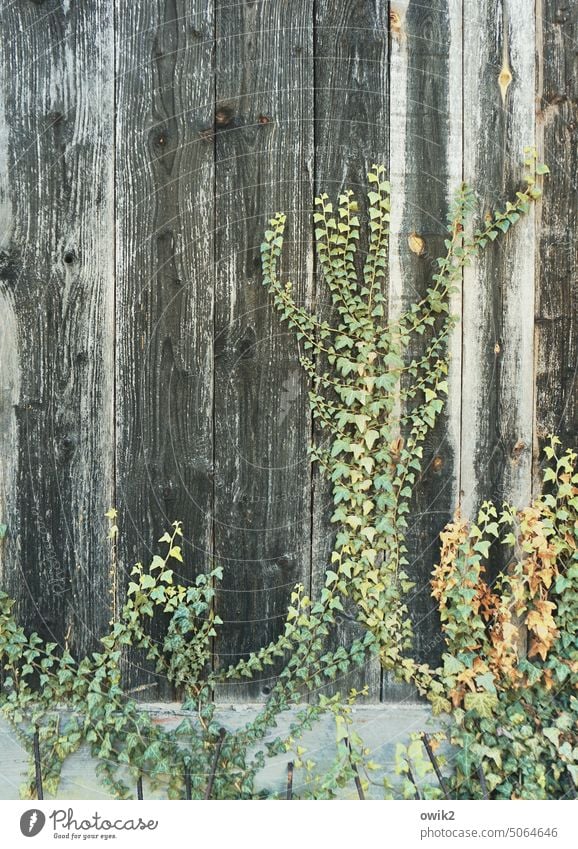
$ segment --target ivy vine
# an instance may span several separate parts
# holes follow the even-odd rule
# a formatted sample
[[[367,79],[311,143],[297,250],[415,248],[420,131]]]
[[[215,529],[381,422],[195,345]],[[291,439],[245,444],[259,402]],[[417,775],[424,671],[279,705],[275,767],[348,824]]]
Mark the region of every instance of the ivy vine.
[[[576,598],[575,567],[563,572],[559,558],[576,558],[576,475],[568,467],[576,456],[557,457],[556,482],[564,475],[565,519],[547,495],[522,517],[485,505],[476,526],[457,520],[442,533],[442,557],[433,583],[448,647],[442,668],[435,670],[411,657],[413,634],[406,599],[412,586],[405,538],[412,495],[421,470],[424,440],[438,420],[448,393],[448,339],[457,320],[450,308],[464,269],[486,246],[514,226],[541,192],[536,180],[548,170],[528,148],[523,186],[503,210],[486,216],[481,226],[473,227],[474,193],[462,184],[449,210],[445,246],[425,295],[388,321],[387,295],[390,189],[383,166],[373,166],[368,176],[366,254],[361,258],[361,212],[352,191],[342,193],[335,208],[326,193],[317,198],[313,217],[319,269],[331,296],[331,314],[321,318],[296,302],[291,283],[282,283],[280,267],[286,218],[280,213],[271,220],[261,248],[263,280],[283,320],[294,330],[311,387],[308,399],[320,436],[310,455],[333,484],[335,542],[321,591],[311,599],[300,584],[292,592],[282,633],[272,642],[227,668],[211,668],[211,646],[222,624],[214,607],[215,586],[223,576],[220,567],[199,575],[189,587],[175,582],[175,570],[182,563],[181,526],[177,521],[158,543],[165,548],[147,565],[135,564],[124,601],[98,651],[79,660],[58,646],[26,633],[15,621],[13,600],[0,591],[0,657],[2,668],[2,710],[30,751],[34,733],[38,733],[48,793],[56,793],[62,762],[82,745],[88,745],[104,785],[119,798],[129,798],[142,776],[172,797],[254,798],[255,777],[268,757],[297,748],[294,762],[310,795],[329,799],[353,779],[361,795],[371,784],[374,765],[351,725],[347,700],[320,692],[326,684],[375,656],[398,678],[413,683],[437,713],[451,711],[456,723],[450,742],[464,753],[453,774],[452,793],[476,795],[468,759],[476,758],[493,793],[552,792],[563,771],[521,782],[511,775],[537,751],[515,738],[523,750],[505,780],[486,765],[497,758],[496,723],[504,713],[515,726],[518,707],[527,718],[519,687],[536,687],[536,698],[554,682],[575,681],[575,625],[570,621]],[[163,729],[123,690],[121,668],[126,647],[138,647],[183,697],[185,716],[174,730]],[[213,698],[215,686],[281,666],[263,709],[240,729],[224,734],[218,723]],[[491,590],[481,582],[482,558],[506,521],[520,522],[519,544],[535,548]],[[442,790],[426,780],[444,764],[430,757],[439,738],[430,742],[427,760],[420,737],[397,752],[397,768],[406,796],[417,792],[437,798]],[[336,717],[336,762],[322,779],[297,741],[326,712]],[[573,695],[551,719],[546,738],[576,779],[568,718],[576,703]],[[513,623],[521,614],[534,640],[531,651],[540,655],[540,670],[514,653]],[[351,606],[363,633],[348,646],[335,646],[332,636],[344,605]],[[311,701],[297,713],[288,734],[269,741],[279,714],[308,697]],[[160,613],[170,616],[165,636],[157,643],[147,633],[146,622]],[[544,577],[543,547],[550,545],[551,581]],[[116,510],[110,510],[111,534],[116,536]],[[383,788],[386,795],[397,792],[387,777]],[[26,793],[35,794],[32,770]]]

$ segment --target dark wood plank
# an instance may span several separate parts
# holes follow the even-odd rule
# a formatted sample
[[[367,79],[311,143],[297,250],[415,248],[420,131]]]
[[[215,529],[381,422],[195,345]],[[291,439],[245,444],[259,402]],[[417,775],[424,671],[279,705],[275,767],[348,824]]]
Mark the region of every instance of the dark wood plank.
[[[367,189],[366,175],[374,163],[387,164],[389,144],[388,111],[388,4],[373,1],[360,3],[355,0],[339,3],[321,0],[315,6],[315,185],[316,195],[326,191],[335,202],[344,188],[353,190],[363,206]],[[324,583],[335,538],[335,527],[329,522],[333,509],[331,485],[316,468],[313,475],[314,496],[313,510],[312,587],[318,593]],[[360,672],[340,677],[329,690],[347,693],[350,688],[368,687],[370,701],[379,701],[380,683],[379,661],[372,661]],[[349,645],[362,632],[353,619],[339,617],[334,644]],[[322,279],[316,277],[316,300],[318,315],[330,316],[329,295]],[[354,610],[349,610],[346,615],[354,617]],[[317,433],[316,438],[323,439],[323,433]]]
[[[1,462],[0,507],[7,528],[1,586],[18,599],[18,617],[25,626],[38,629],[43,636],[80,653],[96,646],[96,638],[105,631],[109,616],[109,559],[104,513],[113,498],[113,270],[110,246],[113,236],[112,130],[113,112],[113,70],[110,58],[113,0],[92,4],[65,4],[50,0],[41,5],[28,2],[3,4],[0,14],[0,92],[1,186],[0,308],[2,316],[1,390],[0,395]]]
[[[425,295],[437,267],[436,258],[445,253],[446,219],[451,198],[461,179],[462,129],[462,8],[456,0],[438,0],[428,4],[414,2],[396,3],[392,13],[391,110],[390,170],[392,187],[392,207],[390,285],[390,320]],[[418,479],[411,507],[407,537],[409,573],[415,584],[408,602],[414,629],[414,654],[419,660],[437,664],[441,649],[439,626],[429,582],[439,549],[439,533],[452,514],[459,496],[461,332],[458,327],[450,340],[451,370],[447,380],[450,390],[448,404],[424,444],[421,475]],[[384,675],[382,698],[398,700],[412,695],[412,689],[393,682],[391,675]],[[423,254],[413,253],[409,245],[412,233],[423,239]],[[416,337],[410,355],[418,359],[425,346],[424,337]],[[454,299],[453,312],[459,314],[462,302],[458,294]]]
[[[487,248],[477,263],[464,273],[462,434],[461,488],[465,515],[475,515],[483,499],[507,500],[516,505],[528,504],[531,492],[534,283],[534,211],[506,235]],[[523,0],[482,0],[464,16],[464,41],[467,51],[464,72],[464,177],[475,189],[483,213],[503,205],[522,183],[524,147],[535,142],[534,7]]]
[[[296,342],[279,320],[261,283],[259,247],[267,219],[281,209],[289,215],[283,268],[293,281],[297,299],[310,298],[309,223],[307,212],[311,202],[313,121],[312,96],[312,1],[306,0],[278,3],[244,1],[236,4],[218,2],[216,24],[216,202],[215,409],[215,554],[226,575],[215,605],[225,624],[216,646],[216,663],[225,667],[280,634],[292,588],[296,582],[310,583],[309,461],[306,451],[310,426],[305,382],[298,360]],[[221,688],[219,699],[262,699],[272,684],[266,671],[261,681]]]
[[[546,181],[543,201],[537,211],[537,274],[535,436],[536,486],[540,485],[539,469],[545,437],[551,432],[558,434],[564,447],[576,447],[578,440],[578,240],[576,236],[578,213],[578,81],[576,74],[576,41],[578,37],[578,6],[572,3],[558,4],[542,3],[537,22],[538,64],[538,104],[537,127],[542,159],[549,164],[551,175]]]
[[[121,531],[119,549],[120,583],[122,587],[133,563],[150,557],[164,528],[175,519],[183,521],[185,563],[180,573],[185,580],[209,565],[212,530],[212,332],[213,286],[213,145],[204,132],[212,125],[212,95],[213,9],[211,0],[197,3],[193,11],[185,0],[123,2],[117,5],[117,114],[116,137],[117,239],[117,498]],[[135,686],[149,683],[158,688],[142,692],[144,697],[162,693],[162,682],[148,671],[137,668],[141,660],[135,654],[128,680]]]

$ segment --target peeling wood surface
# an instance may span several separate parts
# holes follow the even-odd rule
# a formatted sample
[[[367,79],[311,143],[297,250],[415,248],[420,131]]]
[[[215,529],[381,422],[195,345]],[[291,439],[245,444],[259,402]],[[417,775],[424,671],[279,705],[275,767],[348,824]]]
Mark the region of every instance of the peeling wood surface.
[[[400,29],[392,34],[390,134],[390,177],[393,191],[390,248],[390,320],[423,296],[437,268],[435,259],[443,253],[447,214],[452,197],[461,180],[462,156],[462,91],[459,74],[462,64],[462,8],[458,0],[440,0],[432,5],[401,1],[393,6]],[[461,354],[458,330],[451,340],[450,402],[424,447],[421,475],[412,507],[408,533],[409,572],[416,585],[408,601],[416,636],[415,653],[420,660],[435,661],[441,652],[439,625],[429,590],[429,582],[438,551],[437,539],[457,503],[460,443],[460,394]],[[399,698],[409,688],[391,682],[387,675],[383,682],[383,698]],[[460,314],[460,296],[454,299],[453,310]],[[423,337],[418,337],[415,357],[424,343]]]
[[[544,1],[539,7],[537,24],[538,62],[537,133],[544,161],[549,164],[551,174],[537,219],[536,269],[535,372],[535,485],[539,487],[541,450],[548,433],[557,433],[564,445],[576,446],[578,439],[578,97],[577,53],[578,29],[578,6],[574,3],[554,4]]]
[[[1,372],[1,470],[2,523],[8,526],[2,570],[2,586],[17,598],[19,620],[45,638],[84,652],[94,647],[108,620],[109,581],[103,508],[113,498],[113,271],[110,245],[114,239],[113,198],[113,122],[112,3],[80,4],[65,10],[60,4],[4,3],[0,15],[3,36],[0,47],[1,232],[0,236]]]
[[[185,0],[168,0],[164,3],[133,3],[123,0],[117,16],[116,233],[116,494],[120,525],[118,586],[121,593],[133,564],[151,557],[164,530],[175,520],[183,521],[185,564],[179,576],[186,581],[205,568],[212,548],[213,466],[213,287],[207,284],[213,273],[214,160],[212,146],[205,143],[199,134],[213,119],[212,68],[214,11],[210,0],[197,5],[193,15]],[[163,695],[163,682],[142,664],[142,659],[136,654],[129,659],[128,680],[132,686],[152,685],[144,696]]]
[[[533,367],[534,274],[534,213],[533,209],[512,231],[485,250],[479,261],[464,272],[462,327],[463,344],[461,482],[463,512],[473,515],[487,497],[499,503],[504,499],[518,506],[528,503],[531,493],[531,478],[534,382]],[[483,211],[503,207],[505,199],[513,195],[522,181],[524,150],[535,138],[535,36],[534,3],[529,0],[482,0],[464,20],[464,42],[469,47],[464,69],[464,179],[474,187]],[[504,62],[511,68],[513,79],[506,91],[503,85]]]
[[[289,213],[284,269],[301,301],[321,308],[326,293],[314,274],[310,218],[314,191],[365,190],[364,174],[374,161],[388,164],[393,190],[389,315],[424,289],[440,244],[450,194],[463,176],[474,186],[484,210],[501,205],[519,184],[524,146],[536,142],[552,171],[541,206],[464,273],[463,292],[454,302],[462,321],[451,342],[450,404],[428,443],[409,541],[416,592],[411,601],[418,657],[435,662],[441,646],[426,583],[436,556],[436,536],[458,502],[472,516],[485,498],[526,503],[537,483],[545,434],[556,430],[566,445],[576,446],[578,434],[577,74],[578,14],[573,3],[526,0],[344,1],[200,0],[192,6],[184,0],[103,0],[96,4],[22,0],[0,8],[0,444],[0,524],[8,527],[0,546],[2,586],[17,597],[22,623],[80,652],[92,648],[109,621],[112,586],[117,602],[133,562],[149,558],[166,523],[184,521],[185,580],[219,562],[225,575],[215,606],[226,624],[214,647],[214,664],[227,664],[278,635],[292,587],[298,580],[314,590],[321,585],[332,544],[330,491],[307,459],[311,422],[298,349],[271,306],[260,279],[259,246],[267,218],[280,209]],[[166,687],[136,653],[127,657],[127,680],[148,698],[170,697]],[[370,700],[407,698],[372,666],[339,684],[340,689],[368,684]],[[121,530],[116,572],[111,577],[104,511],[116,502]],[[272,681],[264,680],[221,690],[220,700],[263,700]],[[344,618],[335,640],[349,643],[353,629]]]

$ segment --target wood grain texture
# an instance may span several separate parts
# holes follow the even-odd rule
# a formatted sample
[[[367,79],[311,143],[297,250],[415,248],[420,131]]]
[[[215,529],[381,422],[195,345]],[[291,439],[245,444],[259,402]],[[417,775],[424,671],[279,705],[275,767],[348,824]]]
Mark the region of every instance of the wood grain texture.
[[[17,598],[19,620],[45,637],[79,651],[93,649],[108,620],[108,555],[104,515],[112,499],[113,295],[110,244],[113,238],[112,119],[113,66],[111,58],[112,0],[97,4],[25,3],[2,4],[0,23],[4,35],[0,47],[1,233],[0,237],[1,383],[2,471],[0,481],[3,521],[8,527],[2,576],[3,587]]]
[[[120,513],[119,578],[121,590],[134,561],[149,559],[164,528],[175,520],[183,521],[185,562],[180,575],[187,582],[195,572],[207,569],[212,543],[212,430],[213,228],[213,146],[203,135],[213,116],[213,8],[210,0],[196,4],[194,12],[184,0],[161,0],[135,4],[124,0],[117,5],[116,29],[117,65],[116,183],[117,191],[116,311],[117,356],[116,378],[117,500]],[[133,655],[128,680],[136,686],[149,683],[158,689],[143,692],[144,697],[163,693],[163,682],[140,666],[140,657]]]
[[[0,578],[3,583],[10,580],[10,571],[18,567],[18,531],[19,521],[17,508],[18,500],[18,420],[16,411],[20,395],[21,371],[18,332],[17,304],[14,291],[18,276],[12,245],[12,237],[14,226],[14,213],[10,185],[10,159],[8,153],[10,136],[9,113],[6,107],[6,93],[10,78],[9,67],[3,59],[0,63],[0,312],[2,319],[0,338],[0,521],[4,527],[4,536],[0,543]]]
[[[315,194],[327,192],[335,203],[340,192],[349,189],[355,191],[362,209],[366,201],[367,185],[366,175],[374,163],[387,164],[389,143],[388,118],[388,25],[387,4],[372,0],[362,3],[352,0],[340,3],[321,0],[315,5]],[[317,593],[324,585],[325,574],[336,535],[329,520],[333,511],[332,486],[317,469],[313,469],[313,489],[312,590]],[[328,691],[348,692],[351,687],[359,689],[367,685],[369,701],[379,700],[380,670],[378,661],[370,661],[362,671],[338,679]],[[361,633],[352,618],[353,611],[346,612],[346,617],[339,617],[334,643],[348,645]],[[316,280],[316,302],[318,314],[328,319],[331,314],[329,293],[320,275]],[[361,258],[366,246],[360,244]],[[319,362],[322,371],[327,366]],[[319,433],[314,436],[321,439],[323,434]]]
[[[533,379],[534,253],[534,211],[529,212],[505,238],[497,240],[464,275],[461,490],[464,513],[473,516],[484,499],[507,500],[519,507],[529,501],[531,486]],[[524,147],[535,142],[534,3],[527,0],[483,1],[473,7],[464,18],[464,44],[468,46],[464,69],[464,178],[476,190],[482,213],[497,208],[502,209],[521,184]],[[504,87],[510,73],[511,83]]]
[[[313,128],[312,73],[312,0],[277,3],[244,1],[237,4],[218,3],[216,19],[215,228],[215,556],[226,572],[215,607],[225,623],[216,645],[216,664],[228,665],[281,634],[291,591],[296,582],[310,583],[310,527],[309,462],[306,451],[310,428],[306,389],[294,337],[280,324],[261,281],[259,249],[267,219],[280,210],[288,215],[283,268],[294,284],[297,300],[310,300],[311,284],[308,208],[311,202]],[[262,681],[223,687],[217,695],[222,699],[262,699],[269,691],[272,673],[265,672]]]
[[[282,325],[261,282],[259,247],[268,217],[280,210],[288,213],[284,274],[293,280],[298,300],[328,315],[327,294],[314,269],[310,213],[314,191],[336,195],[347,186],[365,195],[365,175],[372,162],[388,163],[393,190],[389,315],[424,291],[441,245],[449,194],[462,175],[476,191],[483,212],[504,204],[520,183],[524,146],[536,141],[551,170],[542,204],[464,274],[463,295],[453,306],[463,319],[451,340],[450,400],[445,415],[428,442],[409,535],[411,570],[418,585],[411,603],[418,657],[435,662],[441,644],[427,588],[439,531],[458,501],[470,516],[486,498],[526,503],[539,484],[540,452],[550,430],[574,448],[578,439],[577,73],[578,12],[575,3],[544,0],[393,0],[289,0],[197,0],[106,0],[82,4],[61,0],[20,0],[0,6],[0,521],[0,582],[16,598],[22,624],[79,652],[91,649],[109,621],[112,580],[118,602],[133,562],[150,558],[167,523],[181,519],[185,533],[184,581],[217,561],[226,573],[215,604],[226,625],[215,647],[214,665],[227,665],[279,635],[292,588],[298,580],[314,593],[322,584],[333,541],[330,488],[309,463],[306,447],[312,433],[306,386],[293,335]],[[369,699],[405,699],[413,693],[381,680],[377,664],[338,683],[339,690],[369,685]],[[149,699],[171,695],[137,653],[129,655],[127,681]],[[114,502],[120,511],[119,572],[110,576],[104,511]],[[219,700],[264,699],[274,672],[251,684],[220,689]],[[356,630],[346,617],[338,625],[335,642],[350,643]],[[418,258],[408,248],[413,230],[425,239],[426,253]]]
[[[436,258],[445,253],[444,242],[447,215],[452,196],[461,180],[462,126],[462,7],[456,0],[440,0],[431,4],[412,2],[393,3],[391,10],[392,51],[391,74],[390,175],[392,186],[392,219],[390,245],[390,319],[394,321],[398,314],[424,295],[437,268]],[[415,634],[415,654],[418,659],[436,664],[441,650],[439,625],[429,583],[439,550],[438,539],[440,531],[451,516],[458,497],[460,430],[461,333],[457,327],[450,340],[451,371],[449,375],[450,397],[447,407],[424,445],[422,472],[417,482],[407,537],[409,566],[408,571],[416,585],[408,601]],[[383,699],[398,698],[408,694],[408,688],[391,683],[389,675],[383,681]],[[424,253],[418,256],[410,250],[409,238],[414,232],[424,240]],[[417,358],[424,349],[424,337],[417,337],[410,355]],[[453,312],[460,315],[461,297],[454,297]]]
[[[536,488],[540,485],[541,476],[538,472],[542,457],[542,449],[547,433],[557,433],[564,447],[576,448],[578,441],[578,243],[577,232],[578,210],[578,80],[576,73],[576,46],[578,39],[578,6],[572,3],[558,4],[544,2],[538,6],[537,32],[538,50],[538,111],[537,128],[542,158],[550,166],[551,174],[545,184],[543,201],[538,209],[536,257],[537,267],[536,342],[535,445]]]

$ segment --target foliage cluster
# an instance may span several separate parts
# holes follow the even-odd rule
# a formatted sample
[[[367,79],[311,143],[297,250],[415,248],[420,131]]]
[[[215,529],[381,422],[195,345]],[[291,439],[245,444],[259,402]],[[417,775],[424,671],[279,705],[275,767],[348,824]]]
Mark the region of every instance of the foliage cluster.
[[[553,436],[545,449],[549,463],[544,472],[544,492],[529,506],[517,512],[506,505],[499,511],[490,503],[483,504],[475,524],[466,522],[458,514],[442,533],[441,560],[434,573],[433,593],[438,602],[447,647],[440,676],[451,707],[452,726],[447,734],[457,750],[452,785],[457,798],[475,798],[483,795],[477,771],[482,768],[488,793],[497,798],[558,798],[573,794],[578,782],[578,472],[575,452],[556,453],[559,440]],[[496,546],[506,546],[510,563],[491,585],[486,581],[486,568]]]
[[[173,798],[182,798],[187,785],[193,798],[254,798],[255,776],[267,757],[295,749],[295,766],[303,772],[304,795],[330,799],[352,780],[362,794],[373,783],[376,766],[351,724],[350,707],[339,695],[324,696],[323,687],[375,656],[397,678],[413,683],[437,713],[450,710],[455,718],[450,740],[459,750],[451,785],[454,795],[479,794],[470,765],[482,766],[490,791],[501,796],[556,794],[564,770],[548,767],[554,752],[575,777],[575,744],[569,724],[577,700],[569,694],[543,710],[539,699],[559,685],[575,684],[575,567],[561,565],[575,557],[575,455],[553,456],[557,494],[546,494],[522,515],[485,505],[475,526],[457,519],[444,531],[441,561],[433,583],[448,649],[437,671],[411,658],[412,627],[405,598],[412,587],[405,539],[412,496],[421,472],[424,440],[439,419],[448,391],[448,337],[456,322],[450,307],[465,264],[518,221],[540,194],[535,178],[548,170],[527,150],[525,186],[503,210],[487,216],[477,229],[469,223],[475,200],[466,185],[461,186],[449,211],[445,249],[425,294],[388,321],[387,285],[390,191],[382,166],[370,170],[367,202],[368,234],[362,257],[360,211],[352,192],[343,192],[335,209],[325,193],[317,199],[314,217],[318,265],[333,302],[326,316],[317,316],[296,302],[292,286],[279,278],[286,216],[273,217],[262,247],[263,279],[281,316],[296,333],[302,351],[301,362],[311,382],[310,403],[320,437],[310,454],[332,482],[336,539],[322,590],[312,599],[300,585],[292,593],[284,628],[278,639],[228,668],[212,669],[211,648],[222,624],[214,609],[215,586],[222,574],[218,567],[189,584],[177,581],[182,559],[179,522],[160,540],[166,552],[134,567],[123,606],[96,653],[79,659],[17,626],[11,600],[0,592],[0,655],[3,672],[3,710],[30,749],[33,729],[38,728],[48,792],[55,792],[63,760],[83,743],[89,745],[104,784],[122,799],[143,775]],[[122,688],[123,657],[127,647],[139,648],[177,690],[189,715],[172,731],[157,725]],[[268,669],[277,673],[268,699],[254,719],[223,737],[215,717],[214,688],[229,681],[257,676]],[[396,769],[402,784],[380,779],[385,796],[441,795],[441,786],[427,781],[443,762],[426,757],[423,741],[417,738],[397,750]],[[322,777],[298,740],[325,713],[334,714],[336,726],[336,758]],[[491,589],[483,581],[483,561],[506,527],[504,541],[525,552]],[[346,647],[335,644],[336,617],[348,609],[361,625],[361,635]],[[270,739],[280,713],[308,698],[285,736]],[[159,644],[148,636],[146,622],[163,612],[170,617],[165,637]],[[521,649],[524,626],[534,639],[527,659]],[[508,740],[508,756],[502,755],[501,737]]]
[[[447,706],[442,685],[425,664],[416,664],[407,653],[412,644],[412,629],[405,598],[414,585],[409,577],[405,535],[412,497],[422,466],[423,444],[442,411],[448,391],[448,338],[458,318],[450,311],[463,268],[501,234],[505,234],[542,194],[535,177],[547,172],[532,149],[526,149],[524,187],[502,211],[486,215],[482,224],[474,229],[469,222],[476,203],[472,191],[462,183],[448,212],[445,255],[439,258],[425,295],[387,321],[388,306],[385,292],[388,266],[390,188],[382,166],[374,166],[368,176],[368,231],[365,260],[359,261],[360,224],[358,203],[349,191],[341,195],[336,209],[325,193],[317,198],[314,217],[318,265],[331,294],[332,310],[327,318],[311,313],[296,302],[291,282],[282,283],[279,271],[286,217],[280,213],[271,220],[262,249],[263,279],[282,318],[295,332],[303,351],[301,362],[311,381],[310,403],[320,436],[310,453],[333,484],[334,511],[331,520],[337,527],[336,540],[320,601],[340,610],[344,602],[351,602],[356,619],[374,639],[384,668],[414,683],[438,712]],[[423,337],[421,354],[412,355],[418,337]]]

